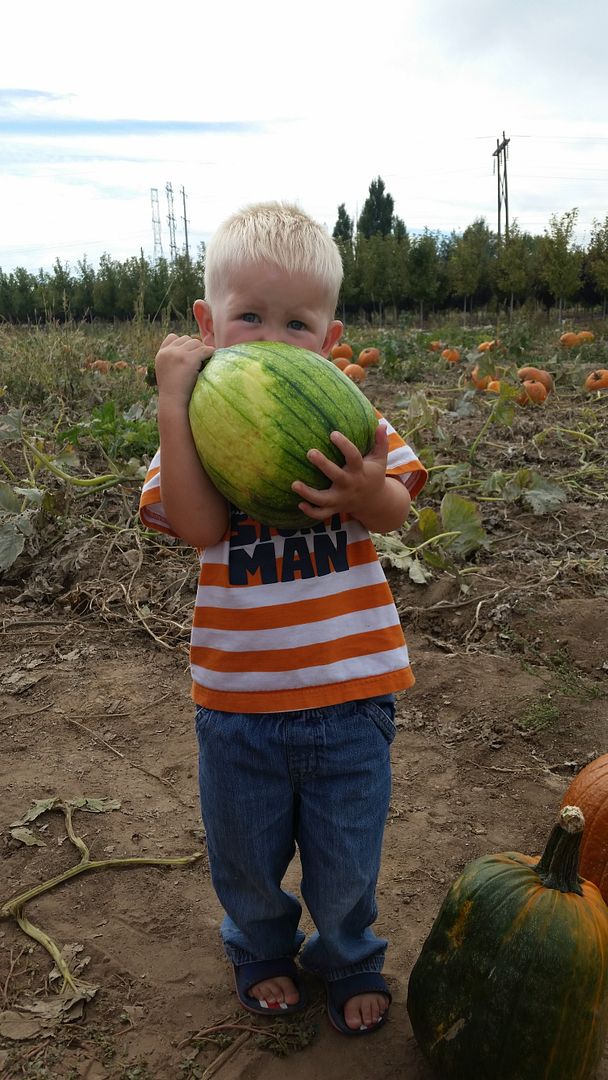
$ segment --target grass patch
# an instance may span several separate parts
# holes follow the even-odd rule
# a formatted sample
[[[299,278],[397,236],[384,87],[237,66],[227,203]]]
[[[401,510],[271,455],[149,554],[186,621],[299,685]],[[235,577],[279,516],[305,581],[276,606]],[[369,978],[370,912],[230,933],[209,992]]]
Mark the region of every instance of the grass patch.
[[[518,722],[518,727],[527,732],[537,732],[553,725],[560,719],[560,710],[553,702],[543,699],[529,702]]]

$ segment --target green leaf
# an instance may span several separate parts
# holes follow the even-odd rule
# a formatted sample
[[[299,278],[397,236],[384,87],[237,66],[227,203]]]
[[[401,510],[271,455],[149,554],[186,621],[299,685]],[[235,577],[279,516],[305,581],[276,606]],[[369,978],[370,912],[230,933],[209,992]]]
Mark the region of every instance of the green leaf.
[[[424,560],[427,564],[437,570],[448,570],[453,564],[446,557],[439,546],[434,549],[430,547],[424,548],[421,553]]]
[[[481,490],[482,494],[490,496],[502,494],[509,479],[509,475],[500,470],[496,470],[486,477],[482,485]]]
[[[21,509],[21,502],[14,490],[6,481],[0,481],[0,511],[5,511],[11,513],[19,513]]]
[[[20,514],[14,519],[14,523],[17,529],[26,537],[30,537],[34,535],[35,529],[30,514],[26,512]]]
[[[455,401],[451,411],[457,418],[466,418],[476,414],[475,395],[475,390],[465,390],[463,394]]]
[[[71,469],[75,470],[79,469],[81,463],[79,455],[72,445],[68,445],[64,446],[60,453],[54,456],[53,463],[63,470],[67,470]]]
[[[410,558],[407,566],[409,578],[417,584],[425,584],[432,576],[417,558]]]
[[[537,515],[541,515],[554,512],[568,499],[568,494],[561,486],[552,481],[535,474],[533,485],[522,494],[522,501]]]
[[[371,534],[382,566],[389,566],[408,573],[409,577],[418,584],[425,584],[433,576],[412,553],[412,549],[404,545],[400,537],[394,534],[383,535],[379,534]]]
[[[0,571],[8,569],[17,559],[23,550],[25,543],[25,536],[16,528],[14,522],[10,521],[0,526]]]
[[[560,485],[530,469],[526,468],[518,470],[505,486],[503,494],[507,501],[515,501],[519,499],[536,515],[540,515],[553,512],[569,499],[567,493]]]
[[[435,510],[429,507],[424,507],[420,513],[417,522],[417,526],[424,542],[429,540],[442,531],[441,523]]]
[[[457,531],[459,535],[446,541],[445,547],[449,547],[451,553],[459,554],[463,558],[482,547],[488,546],[488,539],[481,523],[481,517],[479,511],[474,503],[453,491],[448,491],[442,500],[440,510],[444,531]]]
[[[16,494],[24,498],[29,502],[36,506],[41,506],[47,493],[45,490],[36,488],[31,488],[16,486],[14,490]]]
[[[20,410],[11,410],[0,418],[0,442],[5,441],[9,442],[21,440],[22,434],[21,424],[22,414]]]

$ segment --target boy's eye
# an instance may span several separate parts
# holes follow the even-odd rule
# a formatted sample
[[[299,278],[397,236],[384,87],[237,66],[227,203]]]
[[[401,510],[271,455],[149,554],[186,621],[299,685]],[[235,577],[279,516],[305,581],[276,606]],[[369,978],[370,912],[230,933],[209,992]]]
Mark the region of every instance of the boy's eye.
[[[243,321],[252,323],[258,320],[258,316],[252,312],[246,312],[241,315],[241,318]]]
[[[293,329],[298,331],[306,329],[305,323],[301,321],[296,319],[297,320],[291,320],[288,325],[290,329]]]

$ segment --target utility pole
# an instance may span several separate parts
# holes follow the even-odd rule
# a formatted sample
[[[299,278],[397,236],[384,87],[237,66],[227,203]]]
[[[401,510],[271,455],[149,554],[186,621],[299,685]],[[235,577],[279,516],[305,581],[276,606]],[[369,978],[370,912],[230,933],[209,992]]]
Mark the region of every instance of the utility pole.
[[[161,232],[161,227],[158,192],[158,188],[151,188],[152,221],[153,231],[153,240],[154,244],[153,259],[155,265],[163,258],[163,254]]]
[[[167,219],[169,227],[170,247],[170,255],[171,263],[174,263],[177,255],[176,240],[176,231],[173,201],[173,191],[171,182],[166,182],[166,189],[168,213]]]
[[[506,138],[504,130],[502,142],[497,141],[496,149],[493,153],[493,157],[497,159],[494,167],[497,175],[498,195],[498,242],[501,243],[501,210],[503,202],[505,207],[505,239],[509,239],[509,220],[508,199],[507,166],[508,146],[510,139]]]
[[[189,261],[188,227],[188,221],[186,213],[186,195],[184,187],[182,185],[181,191],[183,206],[183,215],[182,219],[184,224],[185,246],[185,250],[186,260]]]

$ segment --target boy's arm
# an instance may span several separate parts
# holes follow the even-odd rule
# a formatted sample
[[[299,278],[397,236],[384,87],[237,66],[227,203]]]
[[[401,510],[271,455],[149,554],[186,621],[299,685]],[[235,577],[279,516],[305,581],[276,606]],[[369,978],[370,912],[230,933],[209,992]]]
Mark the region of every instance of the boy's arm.
[[[200,370],[202,360],[209,357],[213,351],[194,338],[170,334],[163,342],[155,360],[155,366],[158,389],[158,422],[160,437],[162,472],[162,502],[166,516],[174,532],[194,548],[210,547],[220,541],[228,525],[229,513],[227,501],[215,487],[202,467],[193,441],[188,414],[189,401]]]

